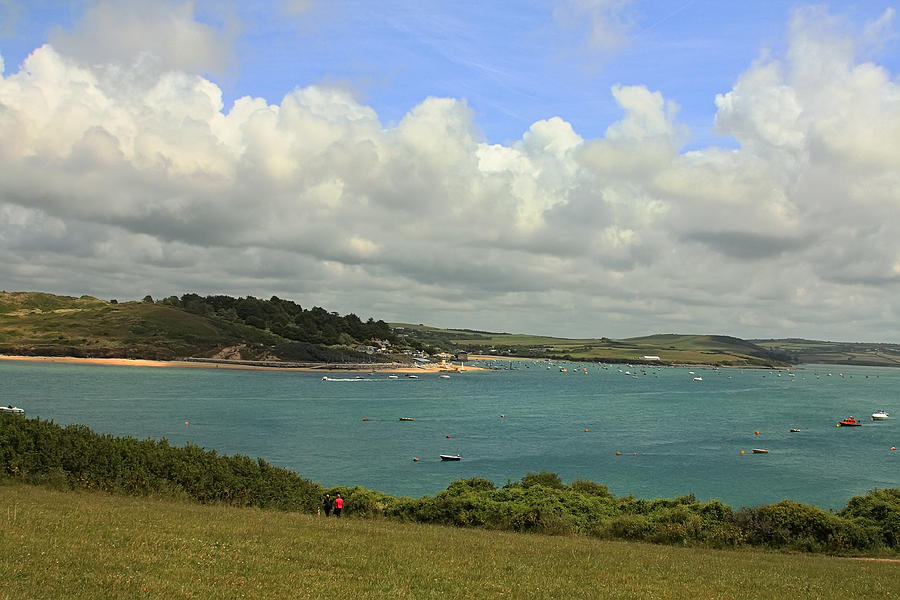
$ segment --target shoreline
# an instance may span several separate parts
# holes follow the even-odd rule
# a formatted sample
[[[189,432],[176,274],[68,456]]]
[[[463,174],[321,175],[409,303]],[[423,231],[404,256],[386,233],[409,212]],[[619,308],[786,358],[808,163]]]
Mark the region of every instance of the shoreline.
[[[322,363],[306,366],[292,366],[275,364],[267,365],[251,361],[242,362],[211,359],[163,360],[116,358],[85,358],[66,356],[46,356],[0,355],[0,360],[5,361],[117,366],[134,366],[160,368],[189,368],[276,371],[307,372],[346,372],[425,373],[448,373],[486,370],[480,367],[464,366],[461,370],[459,364],[447,363],[412,364],[388,363],[358,364]]]

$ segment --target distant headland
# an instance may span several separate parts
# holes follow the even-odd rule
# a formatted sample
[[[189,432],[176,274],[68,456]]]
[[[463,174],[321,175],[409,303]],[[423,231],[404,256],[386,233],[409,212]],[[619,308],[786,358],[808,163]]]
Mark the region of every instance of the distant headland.
[[[574,339],[462,329],[449,329],[361,318],[354,314],[342,315],[320,307],[304,308],[291,300],[187,294],[155,300],[149,295],[138,301],[101,300],[90,296],[72,297],[39,292],[0,292],[0,354],[10,357],[40,357],[59,360],[81,359],[119,364],[135,364],[139,361],[158,361],[150,364],[244,368],[283,368],[303,370],[456,370],[473,356],[622,363],[760,368],[783,368],[802,363],[884,366],[900,366],[900,344],[848,343],[794,339],[768,339],[746,340],[730,336],[662,334],[623,339],[598,338]]]

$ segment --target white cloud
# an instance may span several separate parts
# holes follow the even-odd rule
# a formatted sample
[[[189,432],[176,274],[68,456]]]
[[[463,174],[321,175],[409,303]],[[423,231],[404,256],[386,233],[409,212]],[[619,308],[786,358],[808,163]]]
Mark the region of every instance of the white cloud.
[[[226,16],[225,23],[217,27],[197,20],[194,2],[189,0],[159,0],[148,2],[140,0],[99,0],[89,8],[70,32],[57,27],[51,34],[50,43],[64,54],[77,58],[89,66],[110,63],[130,64],[136,61],[147,61],[148,54],[163,72],[176,69],[194,73],[223,73],[233,60],[233,43],[238,24]]]
[[[554,17],[558,24],[565,29],[583,30],[587,47],[590,51],[602,54],[608,54],[619,49],[627,43],[631,24],[627,10],[634,0],[560,0],[554,10]]]
[[[598,139],[584,139],[560,116],[538,121],[509,145],[486,145],[465,100],[427,97],[394,125],[384,126],[376,112],[345,91],[322,86],[299,87],[276,104],[248,96],[225,108],[218,85],[200,76],[152,62],[123,62],[115,67],[93,66],[46,45],[34,51],[18,71],[0,78],[0,139],[17,141],[0,146],[0,246],[8,258],[0,268],[5,287],[122,297],[197,292],[280,296],[387,319],[554,334],[617,336],[675,330],[757,335],[882,338],[890,319],[900,311],[900,226],[895,217],[900,201],[900,89],[885,67],[857,59],[855,42],[825,14],[800,10],[793,22],[788,53],[758,60],[740,75],[732,90],[717,97],[717,127],[740,142],[740,149],[681,150],[690,133],[677,121],[677,106],[658,92],[639,85],[612,87],[623,116]]]

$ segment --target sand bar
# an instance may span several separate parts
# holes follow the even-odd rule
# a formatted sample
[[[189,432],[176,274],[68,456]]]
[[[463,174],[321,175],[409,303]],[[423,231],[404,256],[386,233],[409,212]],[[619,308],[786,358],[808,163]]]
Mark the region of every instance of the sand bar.
[[[357,372],[370,372],[423,373],[453,372],[459,370],[460,364],[444,363],[410,364],[390,363],[381,363],[348,365],[337,363],[310,364],[310,366],[283,366],[276,363],[269,365],[251,361],[240,362],[236,361],[215,360],[205,361],[201,359],[162,361],[158,360],[117,358],[90,358],[42,356],[0,355],[0,360],[74,364],[86,364],[97,365],[184,368],[212,368],[314,372],[346,371]],[[483,369],[476,367],[464,366],[463,371],[478,371]]]

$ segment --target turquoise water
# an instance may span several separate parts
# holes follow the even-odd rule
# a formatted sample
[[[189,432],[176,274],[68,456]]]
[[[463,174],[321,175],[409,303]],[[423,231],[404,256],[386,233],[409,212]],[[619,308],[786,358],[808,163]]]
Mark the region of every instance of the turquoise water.
[[[607,484],[614,494],[651,498],[693,494],[700,500],[717,498],[736,508],[792,499],[828,508],[841,508],[849,498],[875,488],[900,487],[900,453],[889,448],[900,445],[900,418],[872,424],[868,416],[880,407],[900,417],[900,370],[818,365],[787,371],[689,369],[704,379],[696,383],[687,368],[647,368],[621,366],[569,365],[569,374],[539,363],[514,370],[463,373],[444,380],[422,372],[417,379],[388,379],[386,375],[363,375],[361,381],[322,381],[322,374],[228,370],[94,366],[0,361],[0,403],[22,406],[28,414],[61,424],[82,423],[99,432],[140,438],[167,438],[172,444],[192,443],[227,454],[239,453],[262,458],[326,485],[358,485],[396,495],[422,496],[436,493],[458,478],[480,476],[501,484],[535,471],[554,471],[567,482],[580,478]],[[837,428],[834,423],[850,414],[865,420],[861,428]],[[460,462],[440,462],[439,454],[462,454]],[[770,454],[751,454],[751,448],[767,448]],[[354,375],[334,374],[334,378],[351,379]]]

